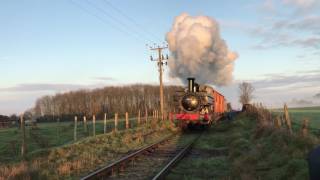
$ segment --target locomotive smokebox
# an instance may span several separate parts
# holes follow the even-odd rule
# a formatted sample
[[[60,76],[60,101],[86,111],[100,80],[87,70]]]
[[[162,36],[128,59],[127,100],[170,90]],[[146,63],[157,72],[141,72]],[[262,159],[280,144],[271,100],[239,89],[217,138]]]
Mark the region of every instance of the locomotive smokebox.
[[[194,92],[195,79],[196,78],[191,77],[187,78],[188,82],[188,91],[190,92]]]

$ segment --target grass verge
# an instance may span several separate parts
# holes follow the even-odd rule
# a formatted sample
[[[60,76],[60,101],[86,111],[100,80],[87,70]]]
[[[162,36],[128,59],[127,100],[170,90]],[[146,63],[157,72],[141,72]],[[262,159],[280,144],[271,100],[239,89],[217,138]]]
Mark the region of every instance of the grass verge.
[[[171,129],[170,125],[166,123],[158,124],[153,124],[153,123],[139,128],[99,135],[92,137],[86,138],[78,142],[60,147],[37,152],[29,154],[26,161],[9,165],[4,165],[0,167],[0,178],[7,179],[76,179],[99,167],[109,163],[129,152],[138,149],[146,144],[150,144],[172,133],[176,129]],[[149,136],[143,136],[152,131],[156,131]]]
[[[319,140],[313,136],[303,137],[298,134],[291,135],[289,132],[283,129],[265,128],[260,128],[256,119],[246,114],[239,114],[234,121],[224,121],[217,125],[212,127],[206,132],[202,136],[195,145],[190,155],[181,161],[168,177],[167,179],[241,179],[245,180],[256,179],[298,179],[300,180],[309,179],[307,160],[306,162],[307,153],[319,143]]]

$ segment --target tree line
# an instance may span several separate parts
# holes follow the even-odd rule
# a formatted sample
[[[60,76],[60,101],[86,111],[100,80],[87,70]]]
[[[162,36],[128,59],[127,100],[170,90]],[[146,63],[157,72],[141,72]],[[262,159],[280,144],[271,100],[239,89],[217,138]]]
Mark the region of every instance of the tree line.
[[[160,109],[159,94],[159,86],[138,84],[137,85],[119,86],[113,86],[90,90],[80,90],[63,93],[59,93],[52,96],[45,96],[37,99],[34,107],[25,113],[37,118],[38,121],[55,121],[59,118],[60,121],[71,120],[75,116],[86,116],[90,117],[94,115],[98,118],[102,118],[106,112],[108,118],[113,117],[114,113],[119,113],[120,116],[125,114],[126,111],[133,116],[137,114],[140,109],[143,114],[146,109],[151,113],[153,109]],[[182,86],[164,86],[164,97],[166,110],[168,111],[174,109],[174,95],[176,91],[184,90]]]

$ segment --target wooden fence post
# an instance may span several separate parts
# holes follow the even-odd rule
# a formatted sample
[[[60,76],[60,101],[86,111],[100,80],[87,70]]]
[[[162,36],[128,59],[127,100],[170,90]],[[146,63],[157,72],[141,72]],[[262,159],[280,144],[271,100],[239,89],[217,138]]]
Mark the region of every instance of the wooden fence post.
[[[292,129],[291,120],[289,116],[288,108],[286,104],[284,104],[284,113],[285,119],[289,132],[292,133]]]
[[[126,125],[126,129],[129,129],[129,125],[128,112],[126,112],[125,115]]]
[[[164,111],[162,116],[162,120],[167,120],[167,113],[168,112]]]
[[[60,119],[58,116],[57,121],[57,142],[60,142]]]
[[[77,116],[75,116],[74,119],[74,141],[77,141]]]
[[[26,141],[25,128],[25,124],[23,116],[23,113],[20,118],[21,123],[20,127],[21,126],[22,135],[22,139],[21,154],[23,158],[24,158],[26,151]]]
[[[302,136],[306,137],[308,135],[308,131],[309,119],[305,118],[303,121],[302,129],[301,130]]]
[[[106,132],[106,113],[104,113],[104,135]]]
[[[95,136],[96,132],[95,124],[96,122],[96,118],[94,114],[93,116],[93,136]]]
[[[86,116],[83,117],[84,127],[84,131],[86,134],[87,130],[87,125]]]
[[[159,110],[157,110],[157,121],[159,121],[160,115]]]
[[[145,123],[147,123],[148,117],[148,111],[149,110],[145,109]]]
[[[163,121],[165,117],[165,113],[167,112],[163,111],[163,115],[161,112],[162,111],[159,112],[160,116],[160,120]]]
[[[140,109],[138,111],[138,126],[139,126],[141,122],[141,118]]]
[[[156,117],[155,115],[156,118],[156,121],[158,121],[158,110],[156,110],[155,113]]]
[[[276,116],[275,120],[274,125],[275,128],[280,129],[282,124],[281,125],[281,120],[279,116],[280,115]]]
[[[118,130],[117,126],[118,128],[118,113],[115,113],[115,120],[114,124],[115,122],[114,126],[115,124],[114,130],[117,131]]]

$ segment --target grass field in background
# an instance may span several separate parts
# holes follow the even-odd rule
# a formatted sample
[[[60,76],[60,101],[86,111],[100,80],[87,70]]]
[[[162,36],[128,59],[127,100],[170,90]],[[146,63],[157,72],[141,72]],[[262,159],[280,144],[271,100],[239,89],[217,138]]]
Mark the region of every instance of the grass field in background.
[[[62,122],[58,123],[38,123],[36,128],[33,129],[31,126],[26,126],[26,132],[27,152],[28,154],[47,149],[75,142],[74,141],[74,122]],[[12,127],[14,128],[0,129],[0,164],[4,164],[14,162],[21,160],[20,152],[22,135],[21,130],[17,127]],[[87,133],[85,133],[84,128],[83,122],[78,121],[77,125],[77,140],[83,139],[84,137],[93,136],[93,129],[92,120],[87,120]],[[103,120],[96,120],[96,135],[103,134],[104,129],[103,124]],[[110,118],[107,122],[107,132],[111,132],[114,127],[114,120]],[[118,125],[118,129],[120,130],[125,128],[125,119],[119,119]],[[137,118],[131,118],[130,123],[131,127],[136,127],[137,123]],[[144,120],[143,118],[140,120]]]
[[[294,108],[290,108],[289,106],[289,113],[290,117],[294,123],[301,124],[302,124],[303,119],[305,118],[309,119],[310,127],[312,128],[319,129],[320,131],[320,106],[316,106],[318,107],[308,107]],[[271,111],[273,112],[276,113],[283,113],[283,109],[275,109]]]

